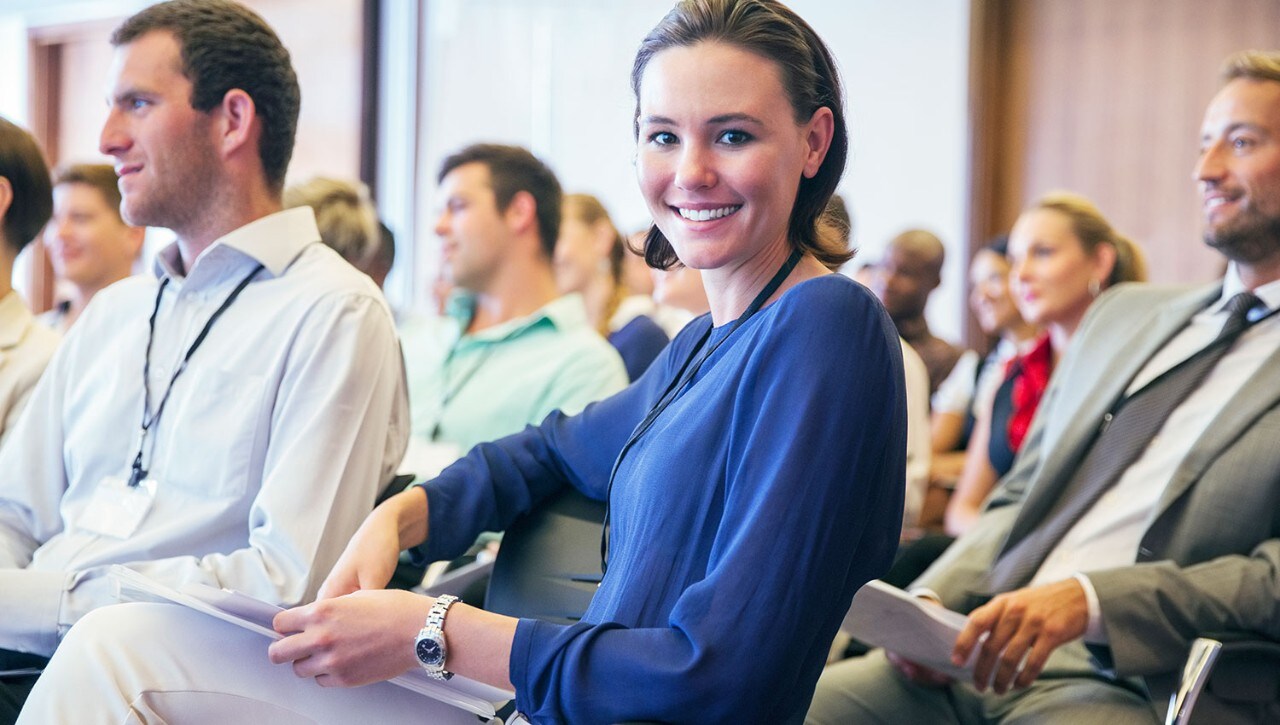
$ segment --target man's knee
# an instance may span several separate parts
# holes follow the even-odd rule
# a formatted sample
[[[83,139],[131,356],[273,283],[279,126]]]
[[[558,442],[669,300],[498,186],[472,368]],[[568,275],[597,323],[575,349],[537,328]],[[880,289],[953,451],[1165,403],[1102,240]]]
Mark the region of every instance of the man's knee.
[[[905,722],[904,717],[932,699],[928,690],[907,681],[897,674],[881,650],[875,650],[864,656],[852,658],[833,664],[825,669],[818,683],[806,720],[806,725],[843,725],[847,723]],[[939,691],[932,694],[938,697],[946,697]]]

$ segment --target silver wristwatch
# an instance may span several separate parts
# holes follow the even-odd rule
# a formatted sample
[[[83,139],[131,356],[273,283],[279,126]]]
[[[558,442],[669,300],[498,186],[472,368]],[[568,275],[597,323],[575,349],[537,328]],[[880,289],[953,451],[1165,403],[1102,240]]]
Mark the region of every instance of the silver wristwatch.
[[[443,627],[448,608],[459,599],[452,595],[442,595],[437,598],[429,611],[425,624],[418,634],[414,646],[415,655],[428,676],[438,680],[449,680],[453,675],[445,669],[447,647]]]

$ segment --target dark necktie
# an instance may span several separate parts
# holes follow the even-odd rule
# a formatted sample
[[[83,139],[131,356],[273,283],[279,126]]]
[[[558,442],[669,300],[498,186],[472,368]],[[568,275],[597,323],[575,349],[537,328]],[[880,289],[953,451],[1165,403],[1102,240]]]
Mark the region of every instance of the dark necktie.
[[[1248,326],[1247,313],[1262,303],[1252,292],[1241,292],[1227,302],[1228,319],[1216,339],[1207,346],[1121,401],[1118,411],[1109,414],[1080,466],[1045,515],[1036,521],[1030,521],[1025,510],[1020,514],[988,578],[989,592],[993,594],[1012,590],[1027,584],[1055,545],[1139,457],[1171,414],[1197,387]]]

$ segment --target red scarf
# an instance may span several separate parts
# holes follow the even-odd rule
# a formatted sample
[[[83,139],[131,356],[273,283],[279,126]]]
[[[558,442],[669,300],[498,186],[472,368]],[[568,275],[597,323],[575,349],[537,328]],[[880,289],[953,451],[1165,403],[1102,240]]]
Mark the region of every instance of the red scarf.
[[[1036,410],[1046,388],[1053,369],[1053,353],[1048,334],[1044,334],[1031,349],[1010,361],[1007,376],[1015,376],[1012,391],[1012,406],[1013,410],[1008,423],[1008,441],[1011,449],[1015,452],[1019,450],[1027,433]]]

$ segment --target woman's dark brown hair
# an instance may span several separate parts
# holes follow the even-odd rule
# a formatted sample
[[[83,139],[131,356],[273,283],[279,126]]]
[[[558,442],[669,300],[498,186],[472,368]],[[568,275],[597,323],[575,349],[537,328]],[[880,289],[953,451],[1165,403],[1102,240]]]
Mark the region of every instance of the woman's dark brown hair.
[[[811,254],[829,268],[837,268],[853,256],[846,245],[820,233],[818,223],[843,173],[848,153],[848,140],[841,85],[831,52],[811,27],[795,13],[775,0],[683,0],[644,38],[634,60],[631,81],[636,100],[635,133],[638,138],[640,85],[647,65],[656,54],[669,48],[693,46],[702,42],[722,42],[775,62],[798,124],[807,122],[819,108],[828,107],[834,116],[834,133],[827,155],[814,178],[801,178],[788,227],[788,237],[793,246]],[[653,268],[668,269],[679,262],[672,246],[655,225],[645,239],[643,252],[647,263]]]

